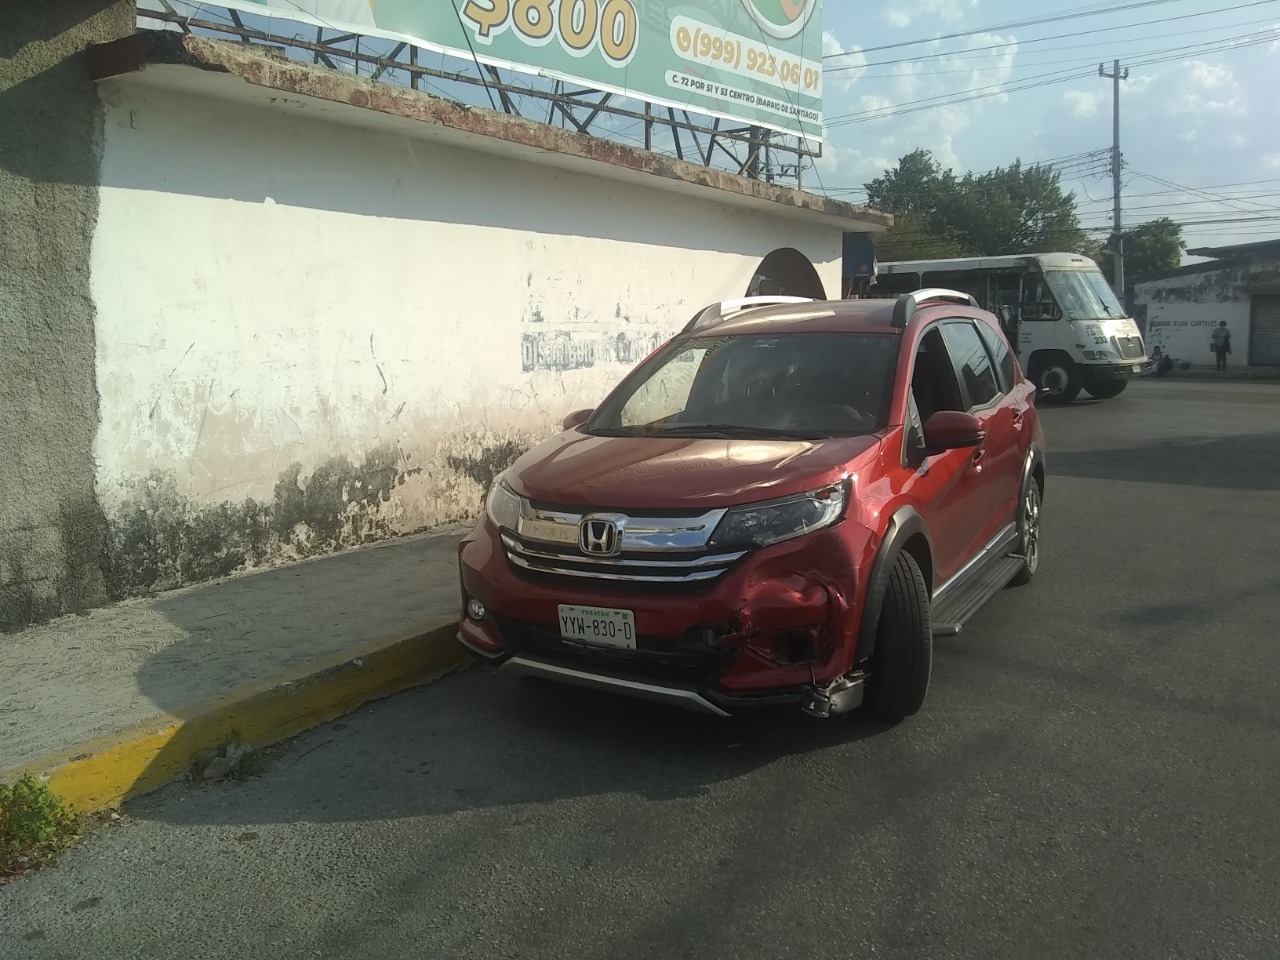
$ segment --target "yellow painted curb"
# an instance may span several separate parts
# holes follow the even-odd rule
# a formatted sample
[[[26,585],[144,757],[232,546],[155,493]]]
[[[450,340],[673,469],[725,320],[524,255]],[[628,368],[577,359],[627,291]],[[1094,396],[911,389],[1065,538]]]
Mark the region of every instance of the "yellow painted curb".
[[[195,759],[234,740],[253,748],[265,747],[350,712],[368,702],[405,690],[466,663],[471,658],[455,640],[455,625],[367,644],[270,679],[247,684],[203,702],[81,746],[0,773],[0,782],[12,782],[27,772],[46,780],[52,790],[79,811],[90,812],[117,805],[124,799],[151,791],[187,773]]]

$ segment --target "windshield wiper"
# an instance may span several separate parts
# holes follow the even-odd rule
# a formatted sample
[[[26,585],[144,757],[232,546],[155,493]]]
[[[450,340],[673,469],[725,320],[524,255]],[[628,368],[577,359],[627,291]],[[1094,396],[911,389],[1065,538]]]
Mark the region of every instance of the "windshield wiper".
[[[587,431],[588,435],[602,437],[626,437],[647,436],[651,435],[651,431],[642,431],[632,428],[600,428]]]

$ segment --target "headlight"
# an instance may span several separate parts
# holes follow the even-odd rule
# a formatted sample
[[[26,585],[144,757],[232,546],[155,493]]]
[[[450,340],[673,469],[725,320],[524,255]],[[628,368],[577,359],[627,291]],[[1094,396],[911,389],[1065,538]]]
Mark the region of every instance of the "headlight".
[[[733,508],[725,515],[712,537],[709,545],[718,546],[753,544],[769,545],[821,529],[837,523],[844,515],[849,495],[849,485],[847,481],[807,493],[772,501]]]
[[[509,488],[500,476],[493,482],[486,505],[486,511],[493,524],[500,529],[506,529],[518,532],[520,519],[522,514],[522,499]]]

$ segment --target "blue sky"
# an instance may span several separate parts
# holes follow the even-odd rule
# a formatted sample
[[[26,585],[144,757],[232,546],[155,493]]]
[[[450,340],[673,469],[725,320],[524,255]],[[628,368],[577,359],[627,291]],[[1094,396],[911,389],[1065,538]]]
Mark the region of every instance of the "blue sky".
[[[1121,92],[1126,226],[1165,215],[1187,222],[1183,234],[1192,247],[1280,238],[1280,2],[1240,0],[1064,0],[892,0],[881,4],[828,0],[824,4],[825,52],[851,51],[851,56],[829,57],[823,98],[829,138],[817,170],[825,189],[853,202],[865,197],[861,185],[916,147],[928,148],[947,167],[981,172],[1020,158],[1025,162],[1077,157],[1064,165],[1063,181],[1077,196],[1083,223],[1104,233],[1110,228],[1111,188],[1107,159],[1078,156],[1110,148],[1112,137],[1112,83],[1097,76],[1099,62],[1133,64]],[[805,188],[820,188],[811,176]]]

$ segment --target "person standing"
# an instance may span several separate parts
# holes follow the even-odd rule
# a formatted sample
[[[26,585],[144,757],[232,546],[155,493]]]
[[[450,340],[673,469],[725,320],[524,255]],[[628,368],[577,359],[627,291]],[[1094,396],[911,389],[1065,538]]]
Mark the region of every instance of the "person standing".
[[[1223,371],[1227,369],[1227,357],[1231,352],[1230,345],[1231,335],[1227,327],[1226,321],[1220,321],[1219,325],[1213,332],[1211,336],[1211,349],[1215,356],[1216,361],[1215,370]]]

